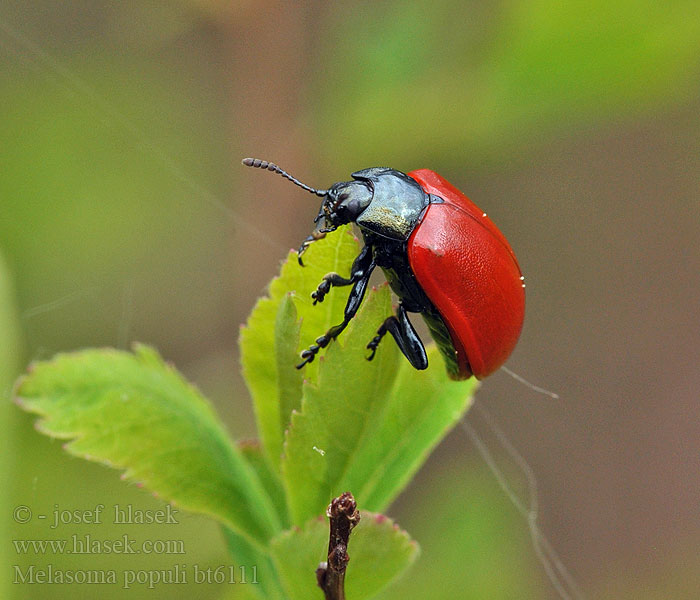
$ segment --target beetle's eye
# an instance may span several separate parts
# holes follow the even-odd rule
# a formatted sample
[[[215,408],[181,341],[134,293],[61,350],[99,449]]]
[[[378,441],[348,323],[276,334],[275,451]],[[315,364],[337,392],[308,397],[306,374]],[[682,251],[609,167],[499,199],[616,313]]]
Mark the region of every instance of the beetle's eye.
[[[333,204],[332,210],[335,212],[342,212],[346,209],[345,203],[348,199],[350,197],[350,193],[348,191],[344,191],[338,195]]]

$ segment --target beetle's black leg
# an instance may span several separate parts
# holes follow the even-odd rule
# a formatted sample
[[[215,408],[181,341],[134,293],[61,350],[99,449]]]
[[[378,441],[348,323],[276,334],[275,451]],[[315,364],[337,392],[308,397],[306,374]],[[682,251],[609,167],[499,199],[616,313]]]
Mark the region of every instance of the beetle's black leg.
[[[314,301],[314,305],[319,302],[323,302],[325,296],[330,290],[332,286],[338,287],[350,285],[356,281],[352,276],[349,278],[345,278],[334,272],[331,272],[324,276],[323,279],[316,289],[311,295]]]
[[[336,273],[330,273],[324,276],[316,291],[311,294],[315,304],[318,302],[322,302],[332,286],[340,287],[354,284],[363,277],[368,266],[372,259],[372,251],[370,246],[365,245],[354,261],[351,269],[350,278],[345,278]]]
[[[371,340],[366,347],[372,351],[367,360],[371,360],[375,357],[376,350],[381,340],[387,332],[391,334],[401,351],[415,369],[421,370],[426,369],[428,365],[427,355],[423,343],[408,318],[407,312],[402,304],[398,304],[397,315],[387,318],[377,331],[377,335]]]
[[[351,278],[355,281],[345,307],[344,320],[339,324],[332,327],[324,334],[316,339],[316,343],[301,353],[302,362],[297,365],[298,369],[313,361],[320,349],[324,348],[344,330],[357,312],[361,304],[368,285],[371,274],[376,265],[372,257],[371,248],[365,247],[353,264]]]

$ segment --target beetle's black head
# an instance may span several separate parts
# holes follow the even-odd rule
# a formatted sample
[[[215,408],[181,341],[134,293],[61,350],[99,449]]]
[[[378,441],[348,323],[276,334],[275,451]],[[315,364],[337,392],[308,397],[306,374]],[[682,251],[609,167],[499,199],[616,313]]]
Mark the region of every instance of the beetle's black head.
[[[299,264],[303,266],[302,255],[313,241],[324,238],[326,234],[336,230],[339,226],[356,221],[359,216],[367,207],[372,202],[373,190],[370,182],[356,181],[349,182],[339,182],[330,187],[326,192],[318,213],[314,220],[316,226],[313,232],[304,240],[298,251]]]
[[[321,206],[320,210],[315,222],[319,222],[323,217],[325,221],[325,227],[334,229],[341,225],[354,222],[372,201],[373,191],[370,181],[337,182],[329,188]]]

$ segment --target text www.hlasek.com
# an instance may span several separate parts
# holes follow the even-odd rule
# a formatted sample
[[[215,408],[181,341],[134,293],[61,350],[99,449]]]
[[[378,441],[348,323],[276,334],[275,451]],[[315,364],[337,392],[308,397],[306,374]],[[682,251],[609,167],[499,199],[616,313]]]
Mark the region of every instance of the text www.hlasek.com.
[[[17,554],[31,554],[35,555],[56,554],[165,554],[185,554],[184,540],[145,540],[141,542],[131,538],[126,534],[114,539],[101,539],[93,538],[90,534],[80,535],[73,534],[69,539],[47,539],[43,540],[31,539],[17,539],[12,541]]]

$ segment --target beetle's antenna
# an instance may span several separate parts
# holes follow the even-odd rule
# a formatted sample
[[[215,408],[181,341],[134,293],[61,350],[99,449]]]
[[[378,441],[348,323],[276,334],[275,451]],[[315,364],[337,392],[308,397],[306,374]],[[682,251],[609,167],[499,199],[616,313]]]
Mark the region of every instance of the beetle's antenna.
[[[268,161],[251,158],[245,158],[241,161],[243,165],[256,168],[266,169],[279,174],[305,190],[317,195],[323,197],[327,194],[328,190],[318,190],[307,185],[301,182],[292,176],[275,164]]]

